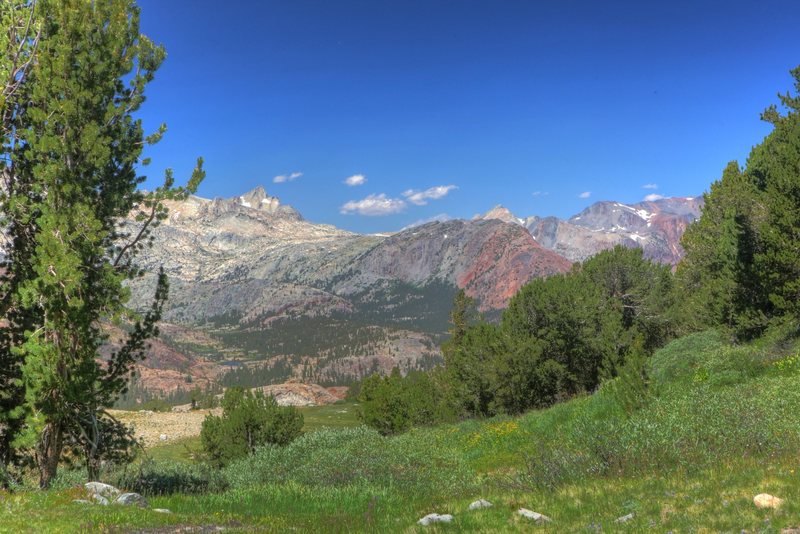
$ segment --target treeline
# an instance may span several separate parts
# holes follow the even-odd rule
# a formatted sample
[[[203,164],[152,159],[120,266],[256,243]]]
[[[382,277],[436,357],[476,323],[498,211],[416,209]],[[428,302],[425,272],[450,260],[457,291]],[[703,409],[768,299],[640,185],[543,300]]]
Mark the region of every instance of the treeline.
[[[647,389],[646,359],[658,348],[676,336],[712,327],[727,333],[732,341],[751,340],[775,325],[799,334],[797,321],[800,310],[800,67],[792,71],[796,94],[779,95],[781,106],[770,106],[761,117],[774,126],[772,132],[753,149],[744,167],[732,161],[706,195],[701,218],[689,227],[681,242],[687,253],[675,272],[644,259],[640,249],[615,248],[598,254],[565,274],[531,281],[514,296],[497,325],[477,316],[472,300],[461,291],[456,296],[451,316],[450,339],[443,345],[444,365],[427,373],[372,375],[354,386],[354,394],[361,402],[361,419],[387,435],[412,427],[468,417],[520,413],[593,391],[604,381],[613,379],[619,396],[631,407]]]
[[[357,387],[364,421],[385,433],[395,433],[414,426],[468,417],[518,413],[550,404],[596,388],[604,378],[615,376],[626,362],[650,353],[673,335],[674,280],[669,268],[644,259],[641,250],[619,246],[597,255],[568,273],[535,280],[523,287],[512,299],[498,325],[479,318],[472,299],[461,290],[456,296],[452,313],[451,339],[443,345],[444,366],[427,373],[418,372],[402,377],[397,371],[386,377],[374,375],[365,379]]]

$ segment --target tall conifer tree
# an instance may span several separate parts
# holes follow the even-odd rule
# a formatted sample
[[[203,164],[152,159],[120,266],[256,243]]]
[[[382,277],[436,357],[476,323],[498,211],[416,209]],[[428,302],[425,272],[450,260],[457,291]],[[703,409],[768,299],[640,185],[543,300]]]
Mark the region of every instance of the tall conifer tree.
[[[151,309],[136,317],[126,308],[129,293],[123,282],[141,274],[133,258],[147,245],[149,230],[167,215],[163,200],[180,198],[195,190],[203,176],[201,159],[186,187],[174,187],[171,172],[166,175],[165,184],[150,194],[138,189],[145,177],[137,175],[137,166],[148,164],[141,156],[144,146],[159,141],[166,127],[146,138],[140,121],[132,117],[144,101],[144,90],[165,57],[164,49],[139,33],[139,11],[132,0],[40,0],[29,4],[40,32],[36,53],[28,71],[20,78],[12,125],[19,142],[5,147],[9,162],[2,207],[11,242],[6,262],[6,301],[3,312],[6,323],[0,353],[20,363],[30,426],[38,435],[35,452],[42,487],[47,487],[55,474],[65,446],[70,445],[84,451],[90,476],[96,476],[100,459],[119,438],[123,429],[104,410],[124,391],[134,363],[144,356],[147,338],[157,334],[157,324],[169,285],[162,271]],[[127,319],[132,322],[131,332],[122,347],[102,362],[97,351],[104,341],[102,323]],[[127,232],[120,229],[121,220],[135,212],[139,226]]]

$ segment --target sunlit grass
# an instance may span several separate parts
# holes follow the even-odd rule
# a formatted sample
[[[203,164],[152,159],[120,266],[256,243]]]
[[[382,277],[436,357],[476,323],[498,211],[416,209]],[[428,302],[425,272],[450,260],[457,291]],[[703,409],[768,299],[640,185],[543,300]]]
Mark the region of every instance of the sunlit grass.
[[[653,359],[653,389],[658,393],[643,409],[629,417],[621,413],[612,396],[602,392],[518,417],[501,417],[419,429],[388,439],[364,430],[342,430],[357,425],[356,406],[351,403],[303,408],[308,435],[285,450],[267,451],[219,473],[229,486],[209,484],[210,494],[151,497],[151,506],[171,509],[173,513],[165,516],[151,511],[72,504],[72,499],[81,497],[81,490],[0,494],[0,532],[116,532],[170,525],[222,525],[229,531],[287,532],[526,532],[535,531],[560,532],[776,532],[800,525],[800,370],[795,362],[796,348],[775,357],[766,346],[725,348],[715,335],[699,334],[669,345]],[[164,462],[192,462],[190,451],[198,442],[193,438],[154,447],[149,454]],[[417,519],[431,512],[454,514],[453,524],[425,528],[416,526]],[[780,510],[758,510],[752,497],[765,491],[786,500]],[[535,526],[515,513],[520,506],[551,516],[553,524]],[[481,497],[495,503],[492,508],[468,513],[468,504]],[[631,512],[634,518],[624,524],[614,520]]]

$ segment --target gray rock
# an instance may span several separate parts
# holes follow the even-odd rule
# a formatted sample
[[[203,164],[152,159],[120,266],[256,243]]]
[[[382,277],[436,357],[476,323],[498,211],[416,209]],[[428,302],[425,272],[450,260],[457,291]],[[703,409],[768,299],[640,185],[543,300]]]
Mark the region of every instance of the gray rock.
[[[471,510],[475,510],[492,507],[494,505],[488,501],[483,499],[479,499],[479,500],[473,502],[469,505],[468,509]]]
[[[172,512],[168,509],[156,508],[151,510],[154,512],[159,513],[171,514]]]
[[[92,494],[91,497],[92,500],[97,502],[97,504],[103,505],[105,506],[109,504],[109,500],[105,497],[101,495],[97,494]]]
[[[113,500],[121,493],[120,490],[111,485],[96,481],[85,483],[84,488],[90,496],[96,494],[109,500]]]
[[[537,523],[547,523],[552,522],[552,519],[540,513],[529,510],[524,508],[521,508],[516,512],[520,515],[528,519],[534,520]]]
[[[784,502],[784,500],[775,496],[766,493],[762,493],[755,496],[753,499],[755,506],[762,509],[766,508],[777,509],[781,507]]]
[[[122,493],[114,502],[114,504],[129,506],[137,506],[141,508],[145,508],[149,506],[147,500],[141,495],[137,493]]]
[[[633,519],[635,515],[634,513],[629,513],[629,514],[619,517],[615,519],[615,523],[625,523]]]
[[[449,514],[439,514],[433,513],[427,515],[420,519],[417,523],[423,526],[427,526],[434,523],[449,523],[453,521],[453,516]]]

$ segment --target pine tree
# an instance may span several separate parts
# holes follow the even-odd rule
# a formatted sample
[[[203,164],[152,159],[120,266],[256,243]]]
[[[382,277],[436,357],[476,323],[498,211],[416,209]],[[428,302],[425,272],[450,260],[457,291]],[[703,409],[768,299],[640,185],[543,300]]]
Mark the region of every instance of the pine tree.
[[[33,6],[36,24],[40,32],[35,58],[19,81],[11,117],[20,140],[4,151],[11,164],[6,169],[2,207],[12,243],[6,261],[7,300],[2,311],[6,322],[0,353],[20,363],[31,428],[38,432],[35,454],[42,487],[47,487],[55,475],[65,446],[70,444],[84,451],[90,476],[95,476],[100,459],[122,430],[105,411],[124,392],[134,363],[143,357],[147,339],[157,334],[157,323],[168,292],[167,277],[160,273],[152,306],[143,315],[132,315],[126,307],[130,292],[122,283],[141,274],[134,257],[147,246],[150,229],[167,215],[163,200],[181,198],[194,191],[203,177],[201,159],[186,187],[174,187],[173,175],[168,171],[163,186],[148,194],[138,188],[145,178],[137,175],[136,168],[149,162],[141,157],[144,146],[160,141],[165,126],[146,138],[140,121],[132,117],[144,101],[144,90],[165,57],[164,50],[139,33],[139,11],[132,0],[89,2],[82,0],[40,0]],[[126,343],[106,361],[98,364],[98,349],[103,342],[102,322],[128,320],[134,323]],[[135,212],[138,227],[120,230],[121,219]]]
[[[17,120],[16,112],[19,106],[20,86],[30,68],[38,42],[39,25],[34,16],[33,5],[25,0],[8,0],[0,4],[0,174],[2,191],[6,191],[13,172],[13,164],[9,154],[20,141],[18,132],[15,128]],[[9,481],[7,466],[14,458],[13,442],[22,427],[24,419],[24,390],[22,386],[21,361],[7,350],[1,350],[0,355],[0,487],[6,486]],[[0,295],[0,310],[4,312],[8,309],[11,293],[8,289],[6,274],[4,270],[0,276],[3,289]],[[9,347],[15,340],[7,328],[0,328],[0,346]],[[7,220],[2,216],[0,225],[6,226]]]

